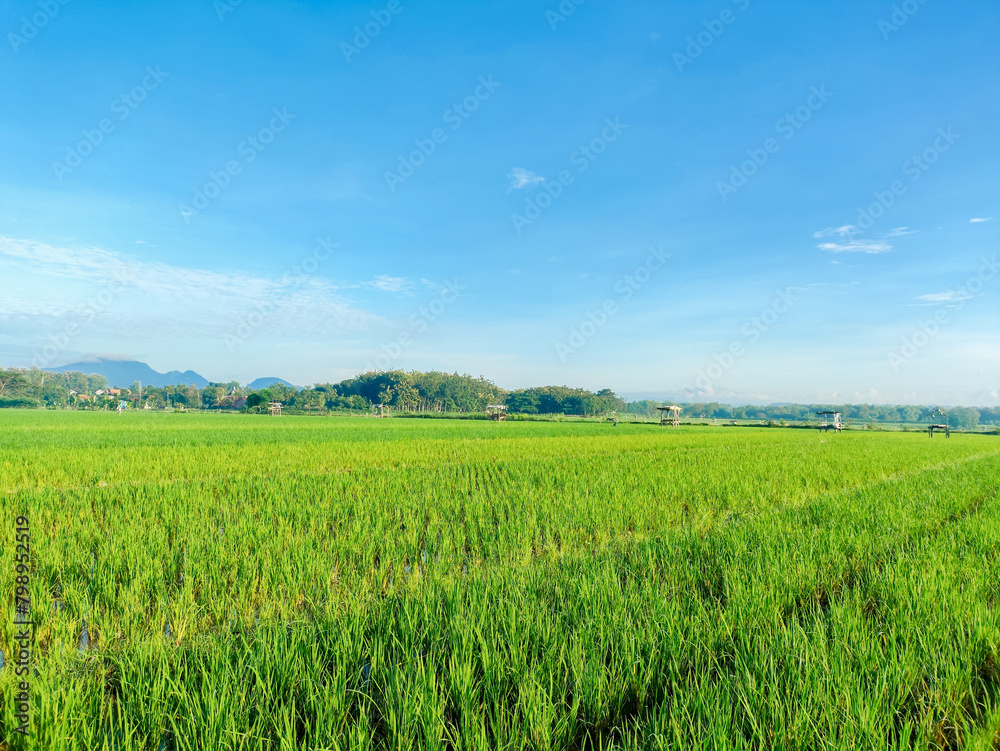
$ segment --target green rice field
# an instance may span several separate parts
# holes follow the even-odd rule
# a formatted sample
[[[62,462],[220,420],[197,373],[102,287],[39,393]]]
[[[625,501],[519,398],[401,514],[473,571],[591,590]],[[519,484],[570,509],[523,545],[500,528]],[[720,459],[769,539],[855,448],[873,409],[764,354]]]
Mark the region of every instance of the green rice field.
[[[849,432],[825,435],[812,430],[630,425],[185,414],[4,411],[0,416],[0,502],[3,510],[0,637],[0,749],[759,749],[1000,749],[1000,436]],[[29,593],[34,630],[27,676],[16,676],[17,587]],[[30,554],[18,571],[17,518],[30,527]],[[28,685],[28,733],[17,732],[21,681]]]

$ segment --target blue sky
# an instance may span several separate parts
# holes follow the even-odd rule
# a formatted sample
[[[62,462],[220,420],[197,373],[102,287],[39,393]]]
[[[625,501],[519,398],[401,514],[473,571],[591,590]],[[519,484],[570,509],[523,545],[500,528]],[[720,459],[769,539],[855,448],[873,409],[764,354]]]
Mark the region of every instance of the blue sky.
[[[717,0],[706,2],[290,2],[87,3],[80,0],[0,1],[0,94],[7,106],[0,134],[0,365],[56,365],[99,356],[144,360],[159,370],[191,368],[216,381],[277,375],[300,384],[338,380],[370,368],[437,369],[486,375],[507,388],[554,383],[694,400],[997,403],[1000,399],[999,140],[1000,8],[988,0],[812,3]]]

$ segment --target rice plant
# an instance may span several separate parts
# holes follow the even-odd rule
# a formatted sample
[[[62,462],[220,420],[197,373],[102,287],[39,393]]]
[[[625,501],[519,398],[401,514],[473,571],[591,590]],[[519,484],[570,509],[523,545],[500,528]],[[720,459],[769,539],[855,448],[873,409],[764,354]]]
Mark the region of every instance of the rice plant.
[[[995,437],[955,435],[944,441],[910,433],[819,435],[813,431],[621,425],[324,418],[19,412],[4,414],[0,423],[0,496],[7,521],[0,572],[7,612],[0,625],[0,747],[15,749],[648,749],[988,748],[1000,746],[1000,447]],[[14,519],[23,514],[31,523],[30,600],[34,629],[28,736],[16,732]]]

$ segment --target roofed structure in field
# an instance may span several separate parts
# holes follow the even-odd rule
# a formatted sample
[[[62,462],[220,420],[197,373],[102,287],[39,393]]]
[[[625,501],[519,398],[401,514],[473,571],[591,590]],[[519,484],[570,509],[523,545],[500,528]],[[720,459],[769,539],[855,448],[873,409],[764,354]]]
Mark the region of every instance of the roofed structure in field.
[[[818,426],[818,430],[822,432],[827,432],[833,430],[839,433],[843,430],[842,417],[842,413],[838,411],[828,410],[816,411],[816,413],[820,420],[820,424]]]
[[[657,408],[661,415],[660,424],[663,425],[670,425],[674,427],[679,427],[680,423],[680,415],[682,408],[676,405],[670,405],[668,406],[662,406]]]
[[[486,405],[486,412],[487,418],[491,421],[502,421],[506,420],[507,412],[508,408],[507,405]]]

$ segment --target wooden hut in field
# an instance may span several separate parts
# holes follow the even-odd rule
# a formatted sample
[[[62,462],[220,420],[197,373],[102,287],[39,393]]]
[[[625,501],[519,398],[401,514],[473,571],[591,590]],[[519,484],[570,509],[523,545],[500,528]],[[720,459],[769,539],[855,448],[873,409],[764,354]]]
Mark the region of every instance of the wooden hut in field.
[[[281,402],[269,402],[269,414],[272,416],[280,416],[282,413],[282,408],[283,406]]]
[[[662,406],[657,408],[661,415],[660,424],[664,426],[669,425],[675,427],[679,427],[680,423],[680,415],[682,408],[676,405],[671,405],[669,406]]]
[[[506,419],[508,407],[505,405],[486,405],[486,411],[487,419],[491,421],[505,421]]]
[[[373,405],[372,409],[373,411],[373,416],[377,418],[388,418],[388,405],[381,403],[379,404]]]
[[[947,422],[947,412],[943,409],[937,408],[931,412],[930,417],[932,418],[936,417],[943,418],[944,422],[939,424],[933,424],[928,427],[928,433],[930,438],[933,438],[934,432],[937,431],[944,431],[946,436],[950,438],[950,426]]]
[[[821,432],[827,432],[833,430],[839,433],[843,430],[842,417],[842,412],[826,410],[816,412],[820,422],[817,429]]]

